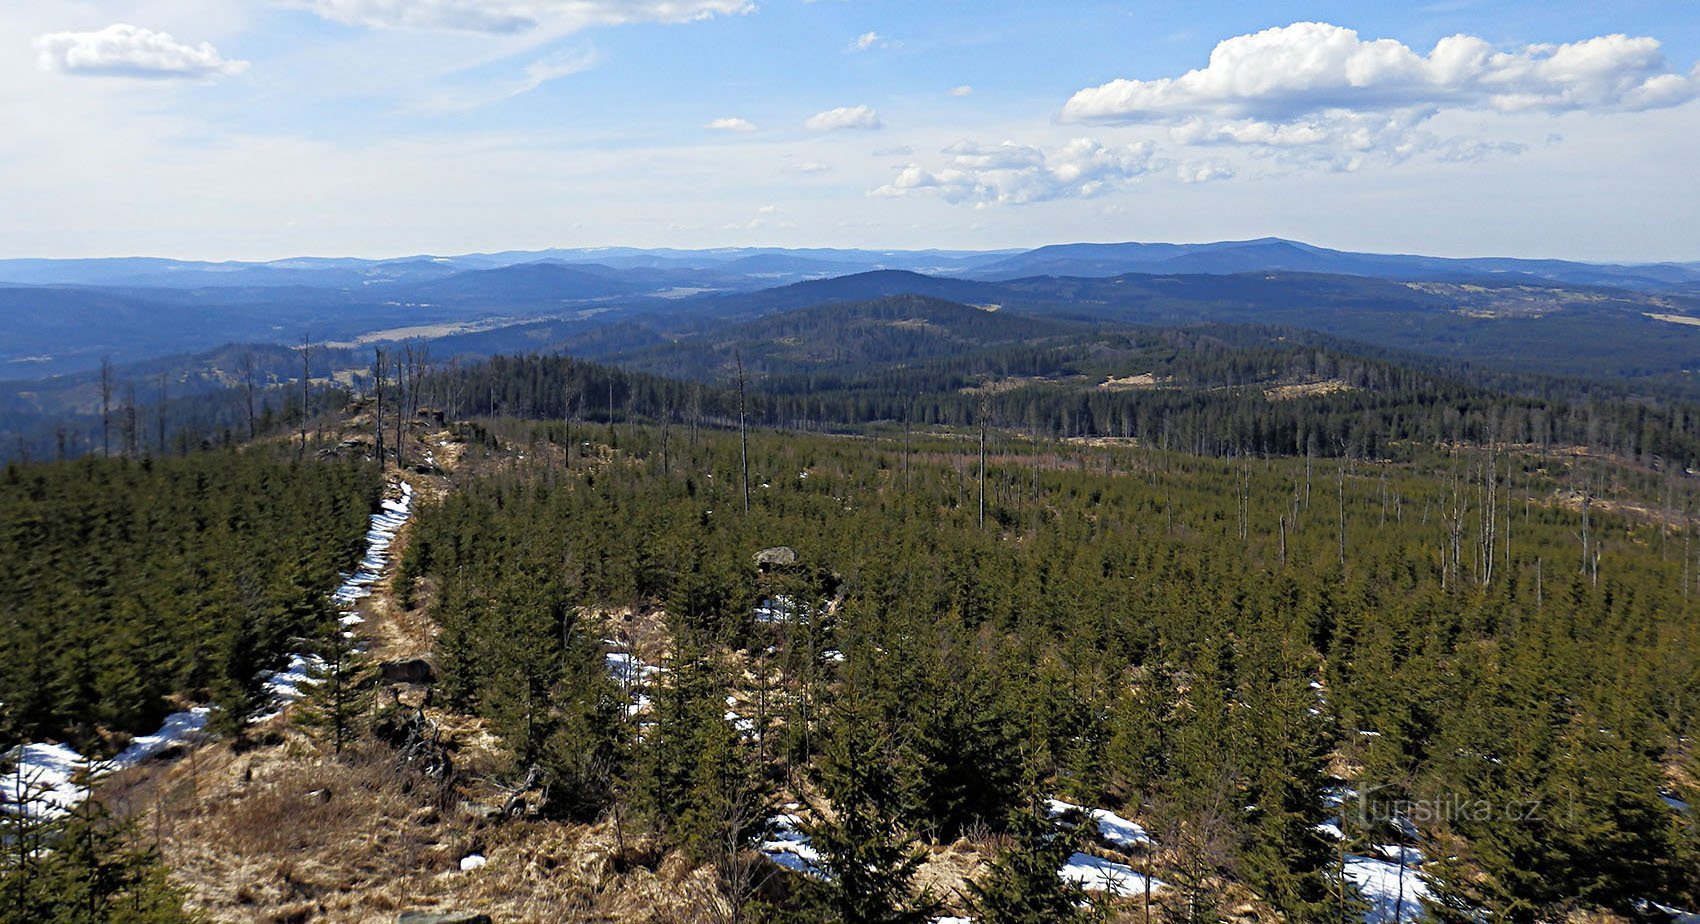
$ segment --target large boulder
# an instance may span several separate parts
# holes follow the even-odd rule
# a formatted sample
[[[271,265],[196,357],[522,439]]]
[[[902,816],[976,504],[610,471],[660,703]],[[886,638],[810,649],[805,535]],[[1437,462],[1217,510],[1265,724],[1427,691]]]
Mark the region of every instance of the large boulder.
[[[790,547],[780,546],[761,550],[754,554],[754,560],[757,567],[764,570],[774,568],[795,566],[798,559],[797,553]]]
[[[437,679],[436,667],[429,661],[423,658],[410,658],[383,662],[378,666],[384,683],[427,685],[435,683]]]

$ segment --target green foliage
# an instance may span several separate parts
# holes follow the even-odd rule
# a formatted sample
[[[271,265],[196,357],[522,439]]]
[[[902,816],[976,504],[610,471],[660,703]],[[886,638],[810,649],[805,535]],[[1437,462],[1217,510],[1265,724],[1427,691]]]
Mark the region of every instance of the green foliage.
[[[309,664],[307,693],[293,711],[293,719],[329,743],[333,754],[338,755],[365,730],[377,691],[378,671],[369,658],[340,626],[333,623],[317,647],[317,660]]]
[[[52,820],[29,817],[29,813],[0,813],[0,835],[4,840],[5,861],[0,863],[0,922],[10,924],[181,924],[195,919],[182,908],[182,896],[166,879],[166,871],[153,849],[142,844],[136,823],[113,816],[97,799],[83,801],[72,813]]]
[[[989,924],[1067,924],[1089,920],[1081,906],[1087,896],[1077,884],[1065,881],[1057,874],[1075,850],[1074,838],[1049,818],[1044,803],[1035,792],[1026,794],[1027,804],[1011,812],[1005,827],[1009,841],[983,877],[969,886],[977,920]]]
[[[493,718],[517,751],[528,740],[519,693],[530,689],[548,734],[570,715],[584,731],[634,749],[616,787],[638,814],[675,844],[725,843],[723,820],[748,813],[719,798],[741,762],[776,780],[793,773],[818,781],[821,845],[872,862],[879,907],[904,909],[913,839],[996,829],[1019,796],[1019,768],[1031,762],[1048,793],[1148,820],[1184,919],[1213,920],[1229,878],[1292,920],[1336,916],[1342,895],[1337,852],[1317,834],[1333,756],[1345,757],[1390,804],[1564,804],[1566,814],[1499,825],[1443,815],[1413,819],[1442,890],[1487,908],[1623,907],[1632,892],[1676,904],[1692,892],[1679,816],[1657,800],[1668,751],[1693,740],[1700,711],[1700,623],[1685,592],[1682,533],[1594,508],[1590,526],[1603,549],[1599,581],[1578,573],[1581,522],[1568,490],[1613,475],[1607,490],[1676,510],[1691,502],[1691,487],[1630,469],[1523,452],[1407,447],[1408,462],[1205,458],[1138,446],[1092,447],[998,433],[988,451],[985,527],[977,519],[978,446],[938,433],[859,438],[751,433],[751,510],[743,514],[737,436],[621,422],[618,453],[563,457],[558,424],[489,423],[496,445],[527,448],[528,464],[474,480],[421,516],[412,550],[436,584],[445,693]],[[581,607],[662,602],[677,649],[641,735],[619,712],[574,706],[602,678],[600,633],[568,617]],[[724,698],[734,682],[747,697],[761,683],[780,729],[753,748],[727,733]],[[781,543],[798,550],[796,569],[759,573],[749,556]],[[777,622],[754,621],[753,604],[785,594],[795,602]],[[822,906],[879,916],[826,884]],[[1392,841],[1393,832],[1358,830],[1350,847]],[[834,789],[862,809],[842,816]]]
[[[834,920],[852,924],[919,924],[930,919],[936,905],[930,894],[915,895],[912,882],[924,856],[902,824],[900,809],[901,795],[890,737],[878,727],[876,717],[853,697],[837,704],[816,776],[816,784],[830,804],[830,810],[817,808],[803,829],[820,855],[825,880],[817,885],[814,902]]]
[[[92,745],[97,728],[130,733],[150,732],[171,709],[168,697],[213,698],[226,731],[238,732],[261,702],[261,671],[280,669],[295,639],[317,635],[330,615],[325,593],[356,559],[379,485],[377,470],[359,464],[287,462],[258,450],[141,461],[86,459],[75,462],[8,466],[0,475],[0,568],[9,576],[0,586],[0,698],[11,710],[13,733],[26,740],[53,739]]]

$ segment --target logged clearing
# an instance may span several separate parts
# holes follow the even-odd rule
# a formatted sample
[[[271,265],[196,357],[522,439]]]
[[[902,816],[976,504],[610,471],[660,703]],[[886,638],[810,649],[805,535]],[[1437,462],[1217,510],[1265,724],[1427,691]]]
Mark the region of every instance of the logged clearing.
[[[1679,325],[1700,327],[1700,318],[1683,315],[1663,313],[1643,312],[1644,316],[1656,320]]]
[[[1272,401],[1281,401],[1324,396],[1356,390],[1353,386],[1339,379],[1328,379],[1322,381],[1277,385],[1264,389],[1263,394],[1266,399]]]
[[[1111,377],[1099,384],[1098,388],[1105,390],[1129,390],[1153,388],[1172,381],[1172,377],[1158,377],[1153,373],[1148,372],[1124,377]]]

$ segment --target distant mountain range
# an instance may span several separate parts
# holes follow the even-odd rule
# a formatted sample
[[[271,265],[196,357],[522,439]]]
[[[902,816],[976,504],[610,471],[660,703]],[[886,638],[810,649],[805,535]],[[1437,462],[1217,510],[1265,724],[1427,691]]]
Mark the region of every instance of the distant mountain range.
[[[1613,265],[1495,258],[1463,259],[1348,253],[1277,239],[1206,244],[1066,244],[1025,251],[899,251],[757,248],[692,251],[619,248],[408,257],[399,259],[307,258],[258,263],[202,263],[149,258],[82,260],[0,260],[0,376],[17,395],[56,391],[49,378],[86,374],[106,358],[122,366],[212,351],[230,343],[293,345],[303,340],[365,356],[374,342],[422,341],[439,357],[558,351],[677,374],[671,363],[703,371],[725,364],[726,332],[788,311],[852,303],[922,306],[905,324],[944,310],[934,302],[881,301],[917,297],[968,306],[952,317],[1002,329],[1014,317],[1106,325],[1258,324],[1309,330],[1361,344],[1513,370],[1640,381],[1643,387],[1700,392],[1690,370],[1700,369],[1700,264]],[[857,338],[882,343],[893,334],[889,323],[863,320],[840,328],[833,355],[855,358]],[[752,361],[789,369],[796,356],[759,338],[736,348]],[[952,349],[928,322],[907,336],[916,355]],[[694,343],[687,356],[667,344]]]
[[[261,263],[176,261],[157,257],[62,260],[26,259],[0,260],[0,284],[192,288],[301,286],[349,290],[417,285],[466,273],[537,264],[575,265],[592,274],[628,273],[620,294],[681,288],[745,290],[786,282],[880,270],[906,270],[936,276],[999,280],[1038,276],[1106,277],[1127,274],[1230,274],[1265,271],[1305,272],[1396,279],[1448,280],[1521,278],[1574,285],[1595,285],[1646,291],[1682,290],[1700,287],[1700,263],[1602,264],[1570,261],[1488,257],[1463,259],[1339,251],[1277,238],[1193,244],[1141,243],[1077,243],[1052,245],[1025,251],[985,251],[738,248],[699,250],[600,248],[407,257],[383,260],[348,258],[295,258]]]

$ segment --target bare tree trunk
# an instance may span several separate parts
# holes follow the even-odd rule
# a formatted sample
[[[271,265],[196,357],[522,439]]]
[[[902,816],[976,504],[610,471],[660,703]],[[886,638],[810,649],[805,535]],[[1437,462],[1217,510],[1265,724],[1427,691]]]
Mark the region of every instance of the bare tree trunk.
[[[735,353],[737,370],[742,477],[743,507],[746,514],[749,510],[749,473],[747,443],[746,399],[744,367],[741,360],[741,354]]]
[[[140,437],[136,407],[135,388],[133,384],[125,385],[124,405],[122,411],[123,428],[124,456],[133,458],[139,454],[139,445]]]
[[[383,406],[386,363],[385,353],[382,348],[375,347],[373,373],[375,402],[374,409],[374,452],[375,458],[381,469],[385,461]]]
[[[163,371],[159,374],[158,385],[158,392],[156,450],[157,455],[162,456],[166,455],[166,436],[168,389],[168,373]]]
[[[243,377],[248,430],[248,436],[251,441],[256,436],[255,409],[255,364],[252,350],[244,352],[240,364]]]
[[[983,530],[985,517],[985,484],[987,424],[985,402],[982,397],[979,409],[979,451],[978,486],[978,528]]]
[[[110,457],[110,411],[113,388],[113,369],[109,357],[103,357],[100,366],[100,387],[102,418],[102,450],[103,456]]]
[[[309,414],[311,359],[314,352],[314,347],[309,335],[304,332],[300,352],[302,365],[301,386],[301,416],[299,429],[300,445],[298,456],[304,457],[307,441],[307,425]]]

